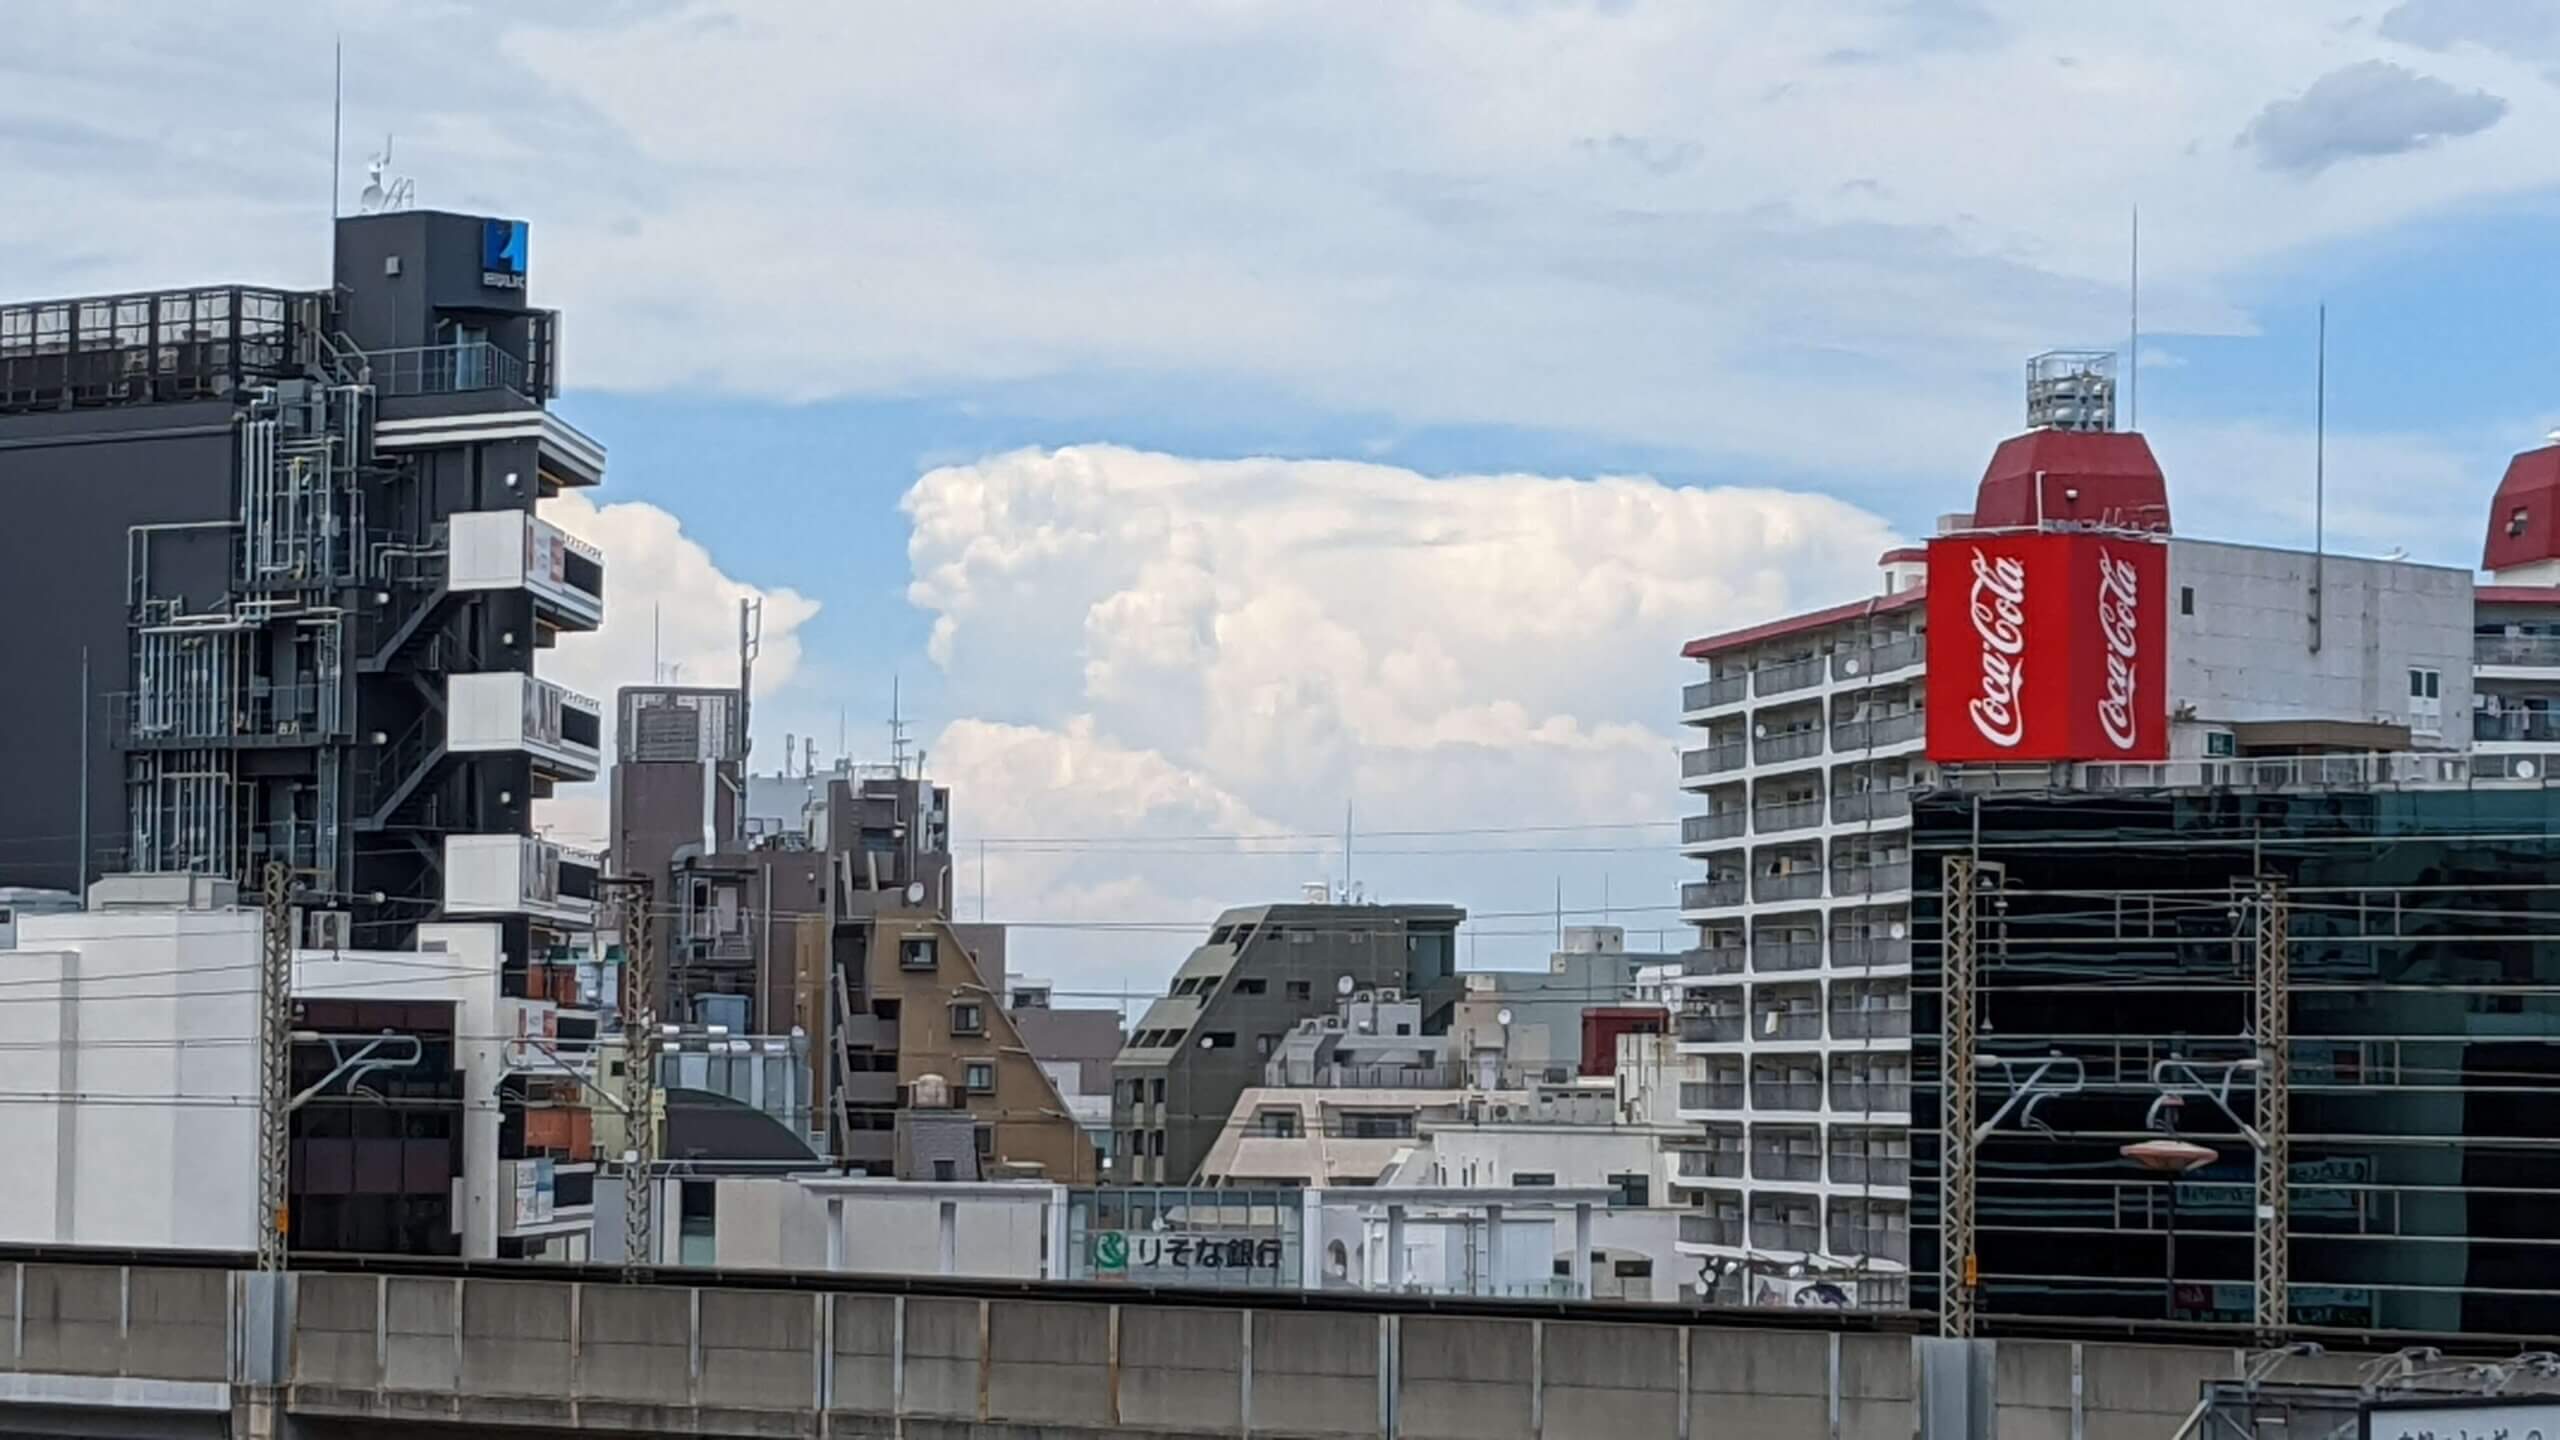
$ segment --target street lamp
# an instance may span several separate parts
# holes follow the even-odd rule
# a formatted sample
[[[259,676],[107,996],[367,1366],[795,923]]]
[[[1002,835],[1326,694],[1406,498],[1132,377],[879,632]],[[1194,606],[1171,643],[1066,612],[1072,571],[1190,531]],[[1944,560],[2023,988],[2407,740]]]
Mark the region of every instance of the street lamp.
[[[2177,1203],[2177,1182],[2180,1176],[2220,1159],[2218,1150],[2174,1137],[2137,1142],[2120,1147],[2120,1155],[2145,1169],[2161,1174],[2167,1186],[2168,1198],[2164,1278],[2164,1319],[2176,1319],[2175,1258]]]

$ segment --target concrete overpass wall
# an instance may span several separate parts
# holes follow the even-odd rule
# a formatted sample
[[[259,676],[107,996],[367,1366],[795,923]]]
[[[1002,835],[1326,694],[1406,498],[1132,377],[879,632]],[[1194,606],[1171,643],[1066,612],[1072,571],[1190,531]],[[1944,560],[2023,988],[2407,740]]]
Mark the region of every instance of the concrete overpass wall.
[[[0,1264],[0,1435],[68,1409],[121,1423],[100,1433],[179,1434],[218,1418],[236,1435],[359,1434],[381,1423],[462,1436],[513,1428],[612,1435],[905,1436],[920,1440],[1063,1440],[1108,1436],[1551,1440],[1691,1437],[1742,1440],[2154,1440],[2173,1431],[2209,1379],[2236,1377],[2243,1357],[2233,1350],[2030,1341],[1943,1342],[1882,1334],[1410,1312],[1388,1314],[1127,1301],[1062,1293],[989,1299],[503,1278],[296,1273],[284,1291],[287,1320],[266,1343],[259,1277],[210,1270]],[[2353,1356],[2315,1361],[2321,1380],[2352,1374]]]

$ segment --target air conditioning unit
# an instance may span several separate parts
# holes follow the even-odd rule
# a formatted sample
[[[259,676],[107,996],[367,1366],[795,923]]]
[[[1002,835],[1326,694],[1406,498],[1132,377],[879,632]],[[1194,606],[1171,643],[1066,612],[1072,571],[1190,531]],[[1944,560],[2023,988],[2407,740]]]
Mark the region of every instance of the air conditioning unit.
[[[338,951],[352,948],[352,912],[342,910],[308,911],[305,916],[306,949]]]

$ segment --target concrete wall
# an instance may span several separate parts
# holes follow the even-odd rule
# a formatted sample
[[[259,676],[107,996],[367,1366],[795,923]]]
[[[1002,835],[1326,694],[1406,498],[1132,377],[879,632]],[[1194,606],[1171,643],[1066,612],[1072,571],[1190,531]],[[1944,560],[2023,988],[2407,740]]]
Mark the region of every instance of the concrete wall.
[[[826,1203],[793,1179],[758,1177],[717,1180],[714,1202],[716,1262],[721,1269],[770,1269],[822,1271],[827,1268]],[[939,1270],[939,1202],[862,1196],[845,1201],[846,1272],[855,1274],[932,1275]],[[973,1278],[1043,1279],[1045,1231],[1041,1205],[963,1203],[957,1208],[955,1242],[961,1272]]]

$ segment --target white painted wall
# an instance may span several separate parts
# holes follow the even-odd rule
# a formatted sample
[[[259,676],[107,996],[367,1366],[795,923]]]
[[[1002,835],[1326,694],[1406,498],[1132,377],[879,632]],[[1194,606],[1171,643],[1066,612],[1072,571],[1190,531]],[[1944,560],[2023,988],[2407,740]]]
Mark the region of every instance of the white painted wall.
[[[2192,704],[2199,722],[2322,719],[2409,723],[2407,672],[2412,665],[2439,669],[2443,732],[2458,748],[2467,748],[2472,713],[2472,574],[2461,569],[2331,555],[2324,561],[2322,649],[2315,655],[2308,647],[2312,557],[2310,553],[2178,538],[2168,545],[2169,690],[2172,706]],[[2202,733],[2181,725],[2180,755],[2201,752]],[[2183,613],[2182,592],[2193,589],[2193,614]]]
[[[715,1256],[723,1268],[824,1271],[827,1267],[826,1200],[786,1176],[718,1179],[714,1198]],[[916,1275],[939,1273],[939,1201],[862,1195],[845,1199],[846,1269],[854,1273]],[[963,1198],[955,1213],[957,1273],[974,1277],[1035,1279],[1043,1277],[1044,1207],[1036,1203]]]
[[[1524,1172],[1552,1174],[1558,1188],[1607,1186],[1613,1173],[1645,1174],[1659,1190],[1659,1154],[1669,1135],[1641,1129],[1593,1126],[1491,1125],[1472,1127],[1436,1125],[1394,1175],[1382,1178],[1382,1188],[1421,1186],[1509,1186]]]

